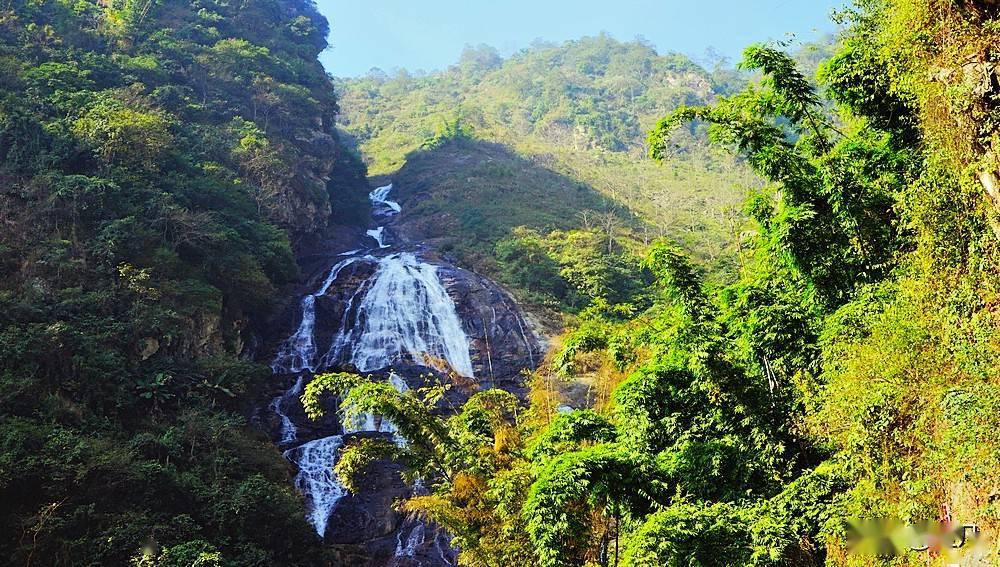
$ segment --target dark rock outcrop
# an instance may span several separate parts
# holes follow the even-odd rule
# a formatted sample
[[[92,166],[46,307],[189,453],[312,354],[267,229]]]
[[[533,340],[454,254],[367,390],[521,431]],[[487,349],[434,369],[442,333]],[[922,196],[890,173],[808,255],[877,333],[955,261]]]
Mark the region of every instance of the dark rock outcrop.
[[[302,321],[302,297],[317,292],[335,265],[352,257],[323,295],[315,298],[315,324],[312,331],[317,359],[326,368],[353,371],[343,363],[346,357],[325,357],[341,330],[364,326],[364,314],[358,310],[374,278],[381,256],[406,251],[437,267],[437,277],[452,300],[468,341],[474,377],[456,377],[444,361],[405,359],[395,361],[391,367],[369,372],[375,379],[388,380],[390,372],[400,376],[411,390],[427,385],[429,379],[453,384],[439,408],[443,414],[460,405],[478,390],[499,387],[522,396],[525,392],[524,369],[533,369],[542,355],[539,340],[510,296],[491,280],[443,261],[433,249],[407,242],[405,232],[394,230],[392,207],[376,204],[372,219],[384,227],[385,240],[392,248],[380,249],[356,227],[330,227],[322,237],[303,238],[299,246],[303,283],[290,291],[291,300],[280,317],[263,329],[260,353],[273,353]],[[410,495],[414,488],[404,485],[398,464],[383,462],[375,464],[359,483],[365,490],[341,497],[330,514],[323,536],[343,565],[407,567],[411,566],[440,567],[455,565],[457,552],[450,546],[450,535],[422,519],[402,516],[394,507],[397,501]],[[295,429],[295,444],[344,433],[336,418],[337,400],[325,400],[326,417],[314,422],[307,419],[295,395],[280,397],[298,378],[293,375],[275,376],[275,388],[259,405],[258,422],[278,440],[284,419],[291,420]],[[344,435],[346,444],[359,437],[383,435],[387,433],[368,432]],[[280,417],[273,409],[279,403]]]
[[[395,511],[393,506],[396,501],[410,494],[410,490],[403,482],[400,475],[401,467],[390,461],[382,461],[374,465],[358,482],[367,488],[363,492],[347,494],[338,504],[330,516],[324,540],[331,545],[348,545],[370,547],[367,542],[375,542],[394,534],[400,526],[403,518]],[[358,434],[346,437],[347,443],[353,438],[364,436],[367,434]],[[393,555],[390,549],[388,556]],[[372,551],[378,551],[377,547]]]
[[[540,349],[538,340],[510,296],[492,281],[471,272],[449,266],[441,266],[438,271],[439,277],[454,301],[464,329],[470,340],[470,347],[477,379],[481,387],[499,387],[519,394],[523,393],[522,370],[534,368],[539,356]]]

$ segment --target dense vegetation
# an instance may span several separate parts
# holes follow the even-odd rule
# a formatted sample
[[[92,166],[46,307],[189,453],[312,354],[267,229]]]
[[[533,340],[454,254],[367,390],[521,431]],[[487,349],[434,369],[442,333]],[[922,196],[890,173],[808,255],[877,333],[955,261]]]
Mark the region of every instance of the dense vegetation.
[[[411,478],[421,477],[432,492],[404,504],[451,530],[467,565],[925,565],[938,559],[899,548],[900,558],[852,557],[845,552],[847,517],[888,517],[910,522],[948,518],[979,524],[988,535],[999,527],[995,498],[1000,447],[994,437],[1000,368],[997,131],[1000,93],[995,52],[1000,6],[987,0],[866,0],[839,16],[846,26],[835,53],[819,67],[818,89],[785,52],[767,45],[747,49],[741,66],[757,75],[748,85],[670,113],[651,130],[649,152],[659,162],[682,159],[692,132],[705,131],[714,145],[740,156],[766,183],[749,192],[745,206],[747,238],[739,251],[737,276],[731,282],[709,284],[683,248],[661,239],[646,250],[642,264],[656,292],[591,295],[574,328],[535,378],[528,410],[507,394],[489,390],[475,395],[457,414],[443,417],[434,409],[447,385],[409,394],[350,375],[327,374],[308,386],[304,400],[315,415],[319,394],[330,390],[345,396],[345,410],[387,414],[409,443],[403,446],[366,439],[350,445],[336,469],[348,483],[373,460],[389,456],[404,462]],[[502,270],[524,288],[574,304],[568,283],[563,239],[520,228],[497,247]],[[592,406],[565,412],[565,383],[586,375],[597,394],[588,398]],[[406,79],[412,85],[462,76],[459,68],[440,78]],[[617,266],[613,245],[604,259],[582,264]],[[995,564],[995,549],[980,560]],[[598,147],[608,140],[584,136]],[[417,100],[429,91],[410,89]]]
[[[333,125],[337,107],[331,84],[315,57],[326,45],[327,24],[311,4],[296,0],[112,2],[13,1],[0,8],[0,359],[0,556],[11,565],[317,565],[324,555],[289,482],[289,469],[266,439],[247,425],[242,410],[269,369],[237,357],[252,352],[253,325],[268,313],[281,285],[297,278],[291,239],[323,227],[334,210],[338,220],[358,218],[365,201],[363,166],[338,146]]]
[[[344,129],[355,139],[374,173],[391,174],[404,192],[412,184],[433,185],[433,198],[418,210],[410,206],[410,215],[450,215],[461,223],[463,241],[455,244],[462,263],[489,271],[495,245],[511,228],[522,225],[540,231],[598,228],[602,216],[627,246],[665,236],[679,242],[714,273],[730,271],[734,264],[741,193],[760,182],[737,158],[705,144],[703,134],[677,133],[677,157],[661,167],[645,158],[646,133],[662,114],[682,104],[704,104],[744,83],[746,75],[720,67],[710,73],[681,54],[660,55],[644,42],[622,43],[603,35],[559,44],[537,43],[505,60],[489,47],[468,48],[457,64],[438,74],[414,75],[401,70],[390,77],[377,69],[364,77],[341,81]],[[471,151],[472,159],[461,160],[447,143],[457,138],[500,142],[518,154],[518,160],[492,154],[486,164]],[[438,171],[440,181],[426,181],[422,170]],[[482,224],[498,230],[481,230]]]
[[[321,413],[320,395],[335,391],[343,412],[385,415],[407,443],[355,438],[335,466],[349,488],[372,462],[392,457],[429,490],[400,507],[432,519],[453,534],[464,565],[926,565],[928,557],[856,558],[845,553],[845,519],[855,515],[976,522],[996,542],[1000,519],[996,503],[1000,450],[1000,6],[993,0],[859,0],[830,56],[822,49],[793,57],[774,46],[749,47],[740,72],[709,71],[640,43],[620,44],[603,36],[562,45],[538,45],[505,61],[488,48],[470,49],[456,67],[428,77],[376,75],[344,84],[349,129],[380,174],[403,166],[414,213],[435,222],[449,214],[473,244],[452,250],[487,264],[530,300],[576,315],[572,327],[533,377],[528,403],[498,389],[477,392],[457,411],[442,411],[448,382],[406,392],[350,374],[327,374],[308,384],[303,401],[312,417]],[[0,553],[11,565],[321,565],[329,558],[303,517],[279,454],[246,424],[245,407],[269,370],[239,356],[253,354],[254,327],[272,309],[279,287],[297,277],[291,243],[326,226],[362,217],[364,167],[339,146],[333,127],[338,100],[315,55],[325,47],[327,24],[310,5],[297,0],[11,1],[0,9]],[[456,167],[435,186],[424,179],[445,159]],[[470,187],[483,187],[482,200],[455,198]],[[544,182],[510,194],[508,188],[540,178]],[[731,209],[738,193],[746,193],[741,213]]]

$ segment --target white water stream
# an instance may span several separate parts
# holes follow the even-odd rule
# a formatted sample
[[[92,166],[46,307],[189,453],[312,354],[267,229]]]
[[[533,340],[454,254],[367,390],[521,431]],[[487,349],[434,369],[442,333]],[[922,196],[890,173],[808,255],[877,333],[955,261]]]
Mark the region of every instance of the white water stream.
[[[351,363],[361,372],[377,371],[405,361],[426,365],[426,357],[444,361],[457,373],[471,378],[473,374],[468,338],[464,331],[454,303],[437,275],[437,267],[419,260],[415,254],[406,252],[392,253],[380,258],[354,250],[338,254],[350,256],[335,263],[320,286],[300,301],[300,326],[281,345],[271,366],[275,374],[300,374],[290,388],[272,401],[269,409],[280,418],[279,445],[292,447],[284,452],[285,457],[298,467],[295,486],[305,497],[308,520],[323,538],[330,516],[346,492],[332,470],[344,441],[343,435],[335,435],[295,445],[299,432],[287,412],[302,394],[305,374]],[[357,262],[370,262],[376,264],[373,274],[359,286],[345,303],[338,329],[323,357],[317,359],[316,333],[316,301],[326,295],[344,269]],[[368,414],[342,424],[344,435],[357,432],[380,432],[394,434],[397,428],[388,420]],[[373,208],[373,217],[381,219],[397,215],[401,210],[400,204],[388,199],[392,187],[391,183],[369,193]],[[412,532],[404,546],[402,540],[396,554],[412,556],[418,539],[423,540],[423,527],[416,538]],[[379,249],[387,248],[384,225],[366,232],[377,242]],[[401,376],[390,372],[389,381],[401,393],[409,388]]]
[[[437,266],[421,262],[412,253],[399,253],[382,258],[371,283],[358,308],[357,325],[346,325],[341,328],[324,360],[353,363],[361,372],[374,371],[409,358],[421,365],[425,355],[447,362],[454,371],[463,376],[470,377],[474,375],[469,348],[469,341],[463,329],[453,302],[437,276]]]
[[[383,226],[380,226],[376,229],[371,229],[366,231],[366,234],[375,240],[381,250],[389,247],[390,246],[384,243],[385,234]]]
[[[299,470],[294,479],[295,486],[304,495],[307,509],[307,519],[314,527],[320,537],[324,537],[330,516],[339,501],[347,492],[332,470],[344,441],[342,436],[336,435],[311,441],[284,452],[285,458],[296,464]]]
[[[317,298],[324,296],[344,268],[358,260],[352,257],[340,261],[331,268],[326,278],[317,291],[304,297],[301,301],[301,317],[299,327],[279,348],[276,356],[271,365],[272,371],[276,373],[297,373],[306,370],[315,371],[316,351],[314,334],[316,310],[315,306]]]
[[[280,418],[279,441],[279,445],[284,446],[293,443],[296,439],[297,429],[293,422],[286,412],[286,408],[291,404],[298,403],[298,397],[303,393],[304,376],[299,375],[291,387],[281,395],[275,398],[270,405],[270,410]]]
[[[401,207],[397,202],[387,199],[394,186],[391,183],[377,188],[369,193],[369,198],[373,205],[373,213],[377,215],[381,214],[387,216],[391,216],[397,213],[401,212]]]

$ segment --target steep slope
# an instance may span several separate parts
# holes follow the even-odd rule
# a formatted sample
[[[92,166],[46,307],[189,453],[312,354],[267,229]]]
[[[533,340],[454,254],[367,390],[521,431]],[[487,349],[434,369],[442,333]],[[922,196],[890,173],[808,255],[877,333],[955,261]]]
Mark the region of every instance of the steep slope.
[[[365,208],[364,167],[340,146],[333,127],[338,105],[318,59],[329,27],[311,3],[298,0],[115,2],[9,2],[0,9],[0,336],[0,532],[0,555],[12,564],[57,565],[193,564],[198,563],[316,565],[325,556],[290,485],[291,469],[242,416],[246,395],[270,376],[266,367],[248,362],[260,341],[254,327],[272,310],[278,288],[298,277],[290,243],[336,222],[349,221]]]
[[[397,202],[393,184],[372,190],[372,226],[363,239],[364,228],[355,228],[357,239],[347,250],[330,240],[325,253],[312,256],[304,264],[310,274],[299,302],[273,324],[279,341],[271,365],[275,375],[269,398],[261,403],[260,421],[270,427],[274,439],[298,470],[294,484],[304,494],[310,522],[342,564],[378,567],[399,567],[416,564],[443,567],[456,563],[450,535],[419,517],[403,515],[393,504],[398,500],[423,491],[422,482],[399,477],[403,455],[383,455],[349,491],[333,474],[332,465],[340,461],[340,451],[360,444],[381,442],[402,450],[394,415],[378,410],[350,413],[356,406],[344,399],[339,406],[348,413],[334,414],[334,399],[324,399],[323,407],[329,414],[318,420],[308,420],[299,398],[324,378],[312,374],[343,369],[376,378],[393,397],[407,391],[439,392],[437,412],[450,413],[477,391],[496,388],[523,394],[524,370],[533,368],[539,357],[540,347],[515,303],[491,281],[443,262],[425,243],[404,238],[393,226],[407,207]]]
[[[613,213],[627,242],[645,242],[664,234],[682,242],[715,271],[731,268],[735,249],[734,226],[744,190],[759,183],[739,160],[706,146],[698,129],[676,134],[676,157],[663,167],[646,160],[646,134],[660,115],[683,104],[703,104],[734,85],[677,54],[659,55],[645,43],[621,43],[603,35],[558,45],[540,43],[505,60],[489,47],[466,50],[458,64],[441,73],[417,77],[401,71],[391,78],[376,72],[362,78],[340,81],[345,128],[361,149],[374,174],[403,170],[396,177],[404,191],[408,176],[417,169],[441,171],[442,183],[421,183],[433,189],[437,208],[457,218],[483,205],[498,191],[477,192],[476,183],[462,184],[461,179],[483,180],[485,171],[479,160],[457,161],[446,150],[437,161],[435,148],[447,140],[461,137],[501,143],[527,161],[494,158],[496,173],[486,183],[502,189],[509,216],[530,227],[595,225],[597,216]],[[557,187],[548,192],[549,175],[526,173],[545,169],[581,185],[580,194],[588,197],[563,201],[566,192]],[[491,229],[469,236],[465,246],[491,256],[498,234]],[[517,226],[498,214],[484,222]],[[424,149],[414,157],[422,166],[406,166],[408,153]],[[564,217],[555,224],[550,216]]]
[[[602,208],[602,196],[590,187],[554,172],[543,165],[518,155],[503,145],[461,138],[428,150],[411,153],[404,167],[393,177],[399,199],[407,204],[395,229],[416,240],[427,241],[441,251],[454,254],[465,263],[476,268],[490,270],[491,250],[476,246],[482,243],[494,243],[507,236],[514,227],[526,226],[543,231],[574,228],[580,224],[579,211]],[[635,219],[621,218],[624,223]]]

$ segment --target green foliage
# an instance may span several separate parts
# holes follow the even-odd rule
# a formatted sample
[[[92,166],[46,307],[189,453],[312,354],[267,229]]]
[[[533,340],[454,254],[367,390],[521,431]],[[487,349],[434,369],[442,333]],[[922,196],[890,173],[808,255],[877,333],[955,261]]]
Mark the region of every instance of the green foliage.
[[[899,147],[898,132],[881,132],[858,129],[845,135],[826,115],[813,86],[797,71],[791,57],[772,48],[758,46],[747,49],[744,66],[763,72],[762,84],[721,100],[713,106],[683,108],[663,119],[650,136],[650,154],[661,161],[670,157],[671,134],[682,124],[694,120],[708,122],[710,138],[717,144],[736,149],[761,176],[773,183],[780,196],[778,212],[761,225],[761,237],[773,246],[775,256],[786,255],[796,270],[802,272],[821,300],[835,306],[844,303],[858,285],[877,281],[889,274],[899,245],[901,228],[894,200],[895,192],[913,176],[913,150]],[[835,72],[854,72],[848,67],[830,66],[827,80],[840,80]]]
[[[660,284],[673,294],[683,309],[686,316],[695,321],[701,321],[711,316],[707,298],[702,288],[702,280],[691,264],[687,256],[677,247],[665,241],[658,242],[650,249],[643,265],[652,272]]]
[[[786,485],[781,492],[770,499],[762,502],[746,517],[753,540],[753,563],[759,565],[801,564],[818,563],[824,551],[815,544],[827,538],[832,539],[841,534],[847,514],[839,497],[850,487],[842,466],[828,461],[811,470],[806,471],[798,478]],[[803,536],[807,538],[808,544],[802,545]]]
[[[618,521],[622,516],[638,516],[649,511],[655,503],[664,501],[669,493],[669,481],[649,459],[614,445],[598,445],[593,447],[560,455],[546,464],[533,485],[525,503],[524,513],[527,520],[527,528],[542,565],[548,567],[575,565],[584,563],[591,548],[597,526],[591,523],[590,506],[606,511]]]
[[[679,102],[702,99],[711,92],[708,74],[687,58],[678,54],[659,55],[644,42],[620,43],[604,34],[558,45],[539,43],[505,61],[487,46],[465,52],[458,64],[439,74],[417,78],[403,71],[391,79],[378,70],[363,78],[348,82],[345,96],[349,126],[377,134],[380,139],[374,143],[380,150],[367,152],[380,162],[374,169],[381,171],[384,163],[399,163],[402,154],[382,150],[413,144],[412,133],[427,128],[431,133],[446,118],[452,121],[457,108],[463,121],[480,132],[504,125],[511,133],[563,138],[578,147],[586,146],[612,151],[641,148],[642,129],[659,110],[661,101]],[[394,118],[375,116],[377,110],[388,107],[392,115],[406,117],[394,139],[381,132]],[[414,108],[413,103],[425,103],[424,108]]]
[[[306,388],[303,400],[312,416],[321,410],[320,397],[325,391],[339,394],[345,420],[363,412],[382,416],[394,422],[407,443],[397,444],[386,438],[351,441],[336,467],[348,487],[372,463],[388,458],[404,464],[407,480],[421,479],[431,494],[408,499],[402,509],[419,513],[447,528],[462,550],[461,564],[484,565],[520,559],[543,565],[676,563],[693,557],[705,564],[771,565],[786,557],[803,557],[816,548],[829,518],[826,507],[842,486],[799,469],[789,451],[795,440],[778,417],[785,406],[777,406],[777,397],[755,394],[753,368],[733,368],[720,348],[725,330],[703,293],[704,317],[696,320],[683,310],[665,310],[630,348],[655,349],[661,358],[641,358],[637,370],[614,391],[612,413],[583,410],[560,414],[541,427],[520,419],[519,400],[505,391],[489,390],[473,395],[456,414],[442,417],[434,407],[441,399],[397,391],[389,385],[346,374],[321,375]],[[611,347],[606,334],[623,323],[588,319],[578,336],[597,340],[579,347],[599,350]],[[689,273],[677,267],[689,265],[682,256],[674,256],[669,263],[675,274]],[[684,281],[697,288],[697,277],[668,279],[668,287]],[[672,294],[667,301],[683,301],[684,294]]]
[[[638,371],[616,389],[614,401],[623,442],[637,453],[657,453],[668,448],[693,426],[691,422],[703,409],[704,398],[698,395],[694,375],[683,369],[657,368]]]
[[[587,319],[565,337],[562,347],[555,355],[551,363],[552,368],[562,375],[571,375],[575,373],[578,355],[607,348],[611,329],[609,325],[599,319]]]
[[[460,231],[463,239],[454,239],[460,260],[482,272],[493,266],[486,259],[511,228],[524,225],[545,234],[555,229],[588,231],[605,226],[605,214],[614,214],[609,223],[627,247],[667,234],[693,252],[698,262],[722,273],[732,267],[734,248],[731,221],[737,218],[741,188],[759,183],[740,161],[705,146],[701,135],[680,134],[675,138],[682,150],[666,168],[645,161],[645,133],[663,111],[684,104],[703,104],[740,79],[730,77],[718,85],[714,76],[680,54],[658,54],[644,41],[622,43],[603,35],[559,44],[537,43],[505,60],[489,47],[470,48],[456,65],[442,72],[417,76],[402,71],[391,76],[377,70],[364,77],[342,80],[344,123],[376,173],[391,174],[402,192],[412,187],[421,194],[412,211],[447,223],[449,215],[462,225],[456,228],[419,227],[426,238],[445,238]],[[511,160],[491,152],[487,164],[481,164],[479,152],[469,150],[471,139],[501,143],[524,159]]]
[[[94,105],[83,111],[82,116],[73,122],[71,126],[72,132],[87,144],[102,161],[113,166],[118,165],[135,168],[155,167],[160,161],[161,155],[173,142],[166,119],[160,114],[124,107],[119,100],[112,99],[99,99]]]
[[[562,453],[567,452],[567,449],[586,442],[599,444],[614,442],[617,438],[617,432],[613,423],[603,416],[591,410],[577,410],[571,412],[559,414],[533,441],[530,448],[532,459],[536,461]]]
[[[769,46],[757,45],[745,49],[740,67],[762,73],[763,77],[762,86],[769,91],[770,98],[764,99],[765,104],[774,105],[766,110],[785,117],[796,127],[800,127],[807,122],[818,136],[822,136],[815,115],[820,100],[812,83],[799,71],[795,62],[785,52]]]
[[[623,523],[616,515],[631,498],[655,494],[646,489],[616,496],[617,508],[566,487],[552,488],[547,468],[533,487],[570,498],[549,506],[534,493],[528,501],[537,523],[532,534],[543,560],[557,564],[610,556],[607,546],[592,540],[610,516],[606,533],[625,534],[624,563],[729,565],[818,564],[824,560],[824,538],[837,537],[834,514],[844,514],[845,502],[856,498],[842,472],[812,471],[805,464],[826,456],[800,425],[816,407],[816,382],[823,369],[823,318],[890,274],[902,233],[895,199],[914,175],[915,153],[904,130],[873,130],[869,123],[845,113],[847,135],[823,105],[814,86],[796,69],[790,57],[775,49],[760,47],[747,50],[744,67],[762,72],[762,81],[709,107],[681,109],[664,119],[650,137],[652,156],[666,160],[674,155],[671,138],[679,124],[693,120],[708,122],[710,139],[743,154],[751,166],[774,184],[773,191],[752,193],[746,208],[751,224],[737,280],[716,289],[708,286],[681,248],[667,241],[654,242],[642,264],[665,292],[632,322],[613,322],[589,312],[553,361],[555,369],[570,367],[581,351],[598,350],[633,370],[612,394],[611,418],[618,431],[614,446],[628,458],[655,455],[650,468],[666,489],[654,507]],[[561,467],[557,474],[586,484],[585,468],[574,468],[572,443],[563,455],[545,454],[546,467]],[[876,421],[889,430],[906,403],[896,397],[879,406],[890,410]],[[825,423],[863,423],[857,413],[825,417]],[[857,400],[845,395],[838,411],[864,410]],[[861,398],[883,389],[851,385]],[[545,516],[546,510],[574,510],[562,516]],[[898,336],[915,336],[897,323]],[[886,439],[878,444],[883,452],[894,440]],[[851,439],[871,439],[869,432]],[[628,332],[630,341],[616,339]]]
[[[569,292],[567,282],[560,276],[558,262],[551,256],[546,242],[540,234],[524,227],[517,227],[511,236],[499,241],[495,247],[495,256],[501,267],[500,272],[503,282],[523,290],[536,302],[541,303],[566,297]]]
[[[394,422],[406,444],[375,437],[350,442],[336,468],[350,489],[373,462],[393,458],[430,490],[400,505],[447,528],[467,565],[815,565],[836,562],[846,515],[936,518],[945,502],[957,518],[996,525],[997,420],[1000,301],[996,207],[996,10],[986,2],[871,0],[844,14],[845,36],[814,84],[791,56],[772,46],[750,47],[741,66],[755,77],[702,70],[685,58],[601,37],[560,45],[537,45],[505,61],[489,48],[467,49],[456,68],[432,76],[370,76],[346,84],[348,128],[384,173],[409,160],[399,178],[416,191],[434,187],[411,211],[435,220],[436,238],[459,233],[469,242],[449,244],[468,264],[487,266],[534,301],[580,315],[550,369],[570,377],[585,356],[604,357],[622,376],[605,411],[578,410],[538,424],[513,395],[496,389],[476,393],[456,412],[445,411],[442,388],[400,393],[388,385],[345,374],[317,376],[304,393],[305,407],[317,417],[323,393],[338,394],[345,419],[372,412]],[[288,468],[246,424],[238,401],[269,375],[266,368],[236,359],[241,323],[267,314],[276,288],[296,278],[290,244],[296,211],[338,209],[345,220],[363,204],[363,166],[332,141],[337,102],[316,59],[329,27],[312,7],[296,2],[85,2],[10,3],[0,15],[0,168],[4,230],[0,242],[0,502],[0,552],[13,563],[144,565],[316,565],[327,561],[287,482]],[[743,217],[733,213],[734,183],[752,187]],[[702,277],[703,266],[731,268],[733,278]],[[303,181],[334,168],[329,189]],[[639,162],[649,127],[648,151],[663,167]],[[654,241],[642,263],[631,251]],[[481,140],[507,142],[521,156]],[[678,109],[653,126],[662,109]]]
[[[888,1],[867,2],[841,16],[850,26],[837,52],[819,72],[830,106],[779,50],[758,47],[747,50],[745,66],[761,71],[760,83],[707,107],[683,109],[663,120],[651,136],[652,155],[663,160],[671,156],[670,132],[689,120],[708,122],[711,139],[744,155],[755,170],[773,183],[773,194],[753,195],[747,210],[755,225],[738,281],[719,292],[717,329],[733,343],[728,361],[751,376],[766,377],[769,392],[797,423],[786,424],[792,434],[835,453],[831,460],[785,484],[780,492],[759,503],[745,539],[754,547],[751,562],[813,564],[823,561],[823,547],[801,544],[802,533],[837,550],[843,541],[841,521],[848,516],[886,516],[908,521],[938,517],[943,506],[952,516],[993,522],[996,510],[974,497],[995,478],[995,444],[982,435],[993,423],[986,408],[995,395],[987,377],[996,374],[996,258],[994,138],[995,88],[975,75],[969,56],[996,42],[995,9],[976,2]],[[675,391],[660,393],[626,381],[625,415],[634,410],[651,424],[659,396],[679,397]],[[696,383],[731,385],[709,357],[705,366],[692,368]],[[811,461],[817,450],[805,448],[792,462]],[[709,341],[704,352],[714,358],[720,343]],[[669,430],[674,421],[664,421],[646,431]],[[826,559],[836,565],[848,560],[837,555]],[[868,564],[890,564],[874,558]]]
[[[744,513],[737,508],[724,504],[705,505],[691,504],[675,504],[648,517],[638,529],[633,532],[625,542],[621,565],[632,566],[660,565],[666,567],[682,567],[691,566],[718,567],[750,564],[750,541]]]
[[[856,29],[854,33],[846,39],[842,48],[820,68],[820,79],[826,86],[828,95],[840,104],[853,109],[878,129],[898,133],[902,141],[913,144],[919,135],[916,117],[912,110],[914,101],[905,99],[891,86],[892,78],[878,67],[882,64],[876,50],[876,45],[863,31]]]
[[[325,47],[326,23],[311,4],[296,1],[262,2],[90,1],[67,1],[11,2],[0,8],[0,175],[4,230],[0,236],[0,404],[0,501],[0,553],[10,564],[63,565],[316,565],[327,555],[302,516],[301,502],[290,487],[288,465],[246,421],[244,403],[256,395],[270,373],[266,367],[241,359],[246,331],[273,312],[277,288],[297,278],[291,234],[320,227],[331,205],[346,209],[365,200],[364,181],[338,173],[351,167],[335,137],[336,98],[316,55]],[[338,162],[330,189],[314,181],[330,173],[335,155]],[[300,211],[318,211],[304,223]]]
[[[196,540],[164,549],[157,557],[154,549],[144,550],[143,555],[134,559],[132,564],[138,567],[222,567],[222,556],[211,544],[202,540]]]
[[[516,227],[509,236],[496,244],[496,258],[500,265],[499,277],[502,282],[525,291],[526,298],[536,303],[556,307],[566,311],[579,311],[590,306],[621,306],[646,303],[644,286],[649,278],[632,254],[621,250],[616,239],[592,230],[554,231],[544,236],[526,227]]]
[[[424,150],[432,150],[449,143],[472,137],[472,132],[461,123],[460,119],[457,118],[452,120],[445,119],[432,136],[428,138],[421,144],[420,148]]]

